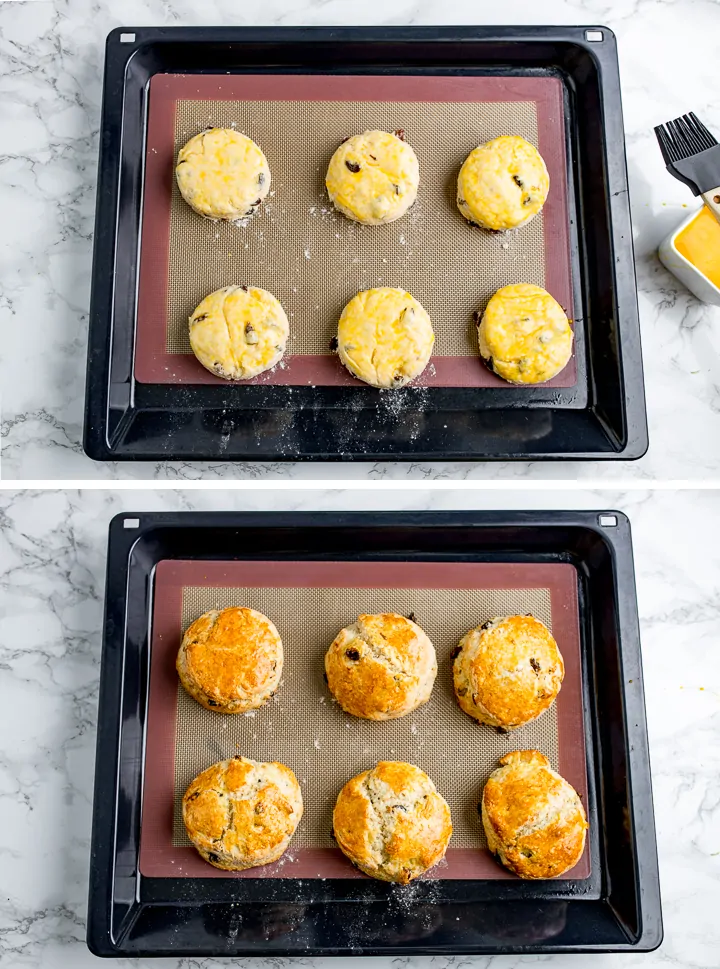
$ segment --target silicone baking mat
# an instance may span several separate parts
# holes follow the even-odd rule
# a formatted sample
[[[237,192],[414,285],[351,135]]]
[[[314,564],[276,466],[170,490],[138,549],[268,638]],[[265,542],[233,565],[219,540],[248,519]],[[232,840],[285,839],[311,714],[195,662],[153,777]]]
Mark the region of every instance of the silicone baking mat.
[[[187,839],[181,819],[181,797],[194,776],[214,762],[240,754],[256,760],[277,760],[291,767],[302,784],[305,813],[287,852],[278,863],[229,877],[324,878],[362,877],[343,856],[330,837],[332,808],[338,791],[349,778],[384,759],[412,761],[428,773],[451,807],[454,830],[446,860],[429,873],[429,878],[511,878],[488,854],[477,808],[484,782],[502,754],[513,749],[538,748],[586,799],[587,794],[576,576],[572,565],[519,565],[472,563],[218,562],[162,561],[156,568],[140,868],[144,876],[228,877],[202,860]],[[493,616],[532,612],[552,629],[565,658],[566,676],[556,704],[537,721],[506,736],[474,722],[458,708],[452,692],[451,653],[465,631]],[[438,676],[429,703],[395,722],[374,723],[346,715],[332,700],[323,679],[323,655],[337,632],[363,612],[413,613],[434,644],[438,655]],[[248,605],[268,615],[278,628],[284,643],[285,663],[281,688],[268,705],[244,715],[221,715],[200,707],[179,685],[174,664],[182,633],[203,611],[234,605]],[[576,879],[590,875],[588,850],[569,876]]]
[[[276,294],[289,316],[291,333],[284,359],[276,368],[251,382],[297,385],[357,385],[329,348],[342,307],[358,291],[376,286],[398,286],[409,290],[428,310],[436,333],[435,353],[418,386],[511,386],[488,371],[479,358],[473,315],[504,284],[524,282],[546,287],[572,316],[562,82],[555,78],[232,75],[157,75],[151,78],[141,247],[135,375],[143,383],[224,383],[194,360],[188,340],[188,317],[207,293],[230,284],[255,284]],[[343,138],[370,128],[403,129],[419,157],[421,177],[418,200],[405,217],[388,226],[361,226],[336,213],[324,190],[324,175],[332,153]],[[540,148],[550,172],[550,195],[542,213],[522,229],[495,234],[469,226],[455,207],[456,177],[463,160],[478,143],[509,132],[521,135]],[[270,194],[245,227],[202,219],[182,200],[173,175],[178,148],[208,126],[233,127],[253,138],[267,155],[272,175]],[[570,387],[577,383],[574,357],[563,372],[543,386]]]

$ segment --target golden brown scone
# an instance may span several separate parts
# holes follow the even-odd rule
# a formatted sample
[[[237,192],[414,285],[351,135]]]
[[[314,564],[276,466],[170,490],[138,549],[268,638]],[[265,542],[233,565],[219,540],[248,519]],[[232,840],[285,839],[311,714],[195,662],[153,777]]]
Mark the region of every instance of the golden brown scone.
[[[530,615],[524,616],[517,615],[492,619],[467,633],[460,642],[453,669],[455,693],[459,704],[464,711],[480,722],[509,731],[534,720],[550,707],[559,692],[564,675],[563,658],[552,635],[542,622]]]
[[[557,877],[575,866],[583,853],[588,824],[583,806],[577,793],[572,786],[550,767],[547,758],[537,750],[512,751],[499,760],[500,767],[493,771],[485,786],[482,797],[482,820],[490,851],[498,856],[503,865],[521,877],[538,879]]]
[[[292,770],[280,763],[263,763],[240,757],[216,763],[198,775],[187,789],[182,801],[183,819],[188,836],[202,857],[215,867],[227,870],[242,870],[276,861],[286,849],[303,814],[303,802],[300,787]]]
[[[328,687],[341,707],[354,716],[372,720],[396,719],[410,713],[429,699],[437,672],[436,654],[432,643],[420,627],[412,620],[394,613],[372,615],[359,615],[357,622],[343,629],[332,643],[325,656],[325,668]]]
[[[262,706],[276,690],[281,678],[283,666],[283,651],[282,642],[276,627],[266,616],[250,608],[230,607],[221,611],[211,610],[194,621],[186,631],[177,657],[176,666],[182,685],[191,696],[208,709],[224,713],[241,713]]]
[[[333,832],[340,849],[362,871],[377,879],[406,884],[436,864],[444,855],[452,833],[450,809],[429,777],[417,767],[407,762],[379,762],[375,768],[355,776],[343,787],[337,799],[333,815]]]

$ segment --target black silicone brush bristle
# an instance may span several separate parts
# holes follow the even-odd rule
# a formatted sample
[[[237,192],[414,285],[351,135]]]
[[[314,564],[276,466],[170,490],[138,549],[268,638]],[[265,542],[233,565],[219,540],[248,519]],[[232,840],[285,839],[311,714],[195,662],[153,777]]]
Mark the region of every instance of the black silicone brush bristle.
[[[694,113],[690,112],[663,125],[656,126],[654,130],[668,171],[689,186],[696,196],[715,189],[720,183],[720,146],[714,136],[699,120]]]

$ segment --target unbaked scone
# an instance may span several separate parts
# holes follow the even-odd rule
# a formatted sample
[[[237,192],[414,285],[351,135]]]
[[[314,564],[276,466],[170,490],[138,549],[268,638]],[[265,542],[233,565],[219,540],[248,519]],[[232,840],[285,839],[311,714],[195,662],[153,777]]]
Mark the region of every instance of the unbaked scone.
[[[543,158],[535,147],[520,136],[501,136],[477,147],[467,157],[460,170],[457,186],[457,204],[460,212],[470,222],[483,228],[495,230],[505,230],[519,227],[531,220],[543,207],[549,191],[549,176]]]
[[[330,161],[326,176],[326,187],[331,200],[339,211],[352,220],[371,225],[383,224],[395,221],[403,216],[416,199],[419,182],[419,163],[413,148],[404,141],[400,131],[392,134],[384,131],[371,130],[347,139],[337,148]]]
[[[360,870],[377,879],[405,884],[422,874],[443,858],[453,831],[449,806],[437,791],[433,782],[421,769],[408,762],[379,762],[372,770],[363,772],[347,782],[338,795],[333,814],[333,834],[341,850]]]
[[[244,134],[228,128],[211,128],[191,138],[179,152],[176,173],[178,187],[184,199],[196,212],[209,219],[235,221],[252,216],[269,191],[271,178],[267,159],[257,144]]]
[[[282,305],[272,294],[258,287],[229,286],[208,294],[189,317],[189,336],[191,347],[198,361],[208,370],[220,377],[230,380],[245,380],[255,377],[276,365],[283,356],[289,334],[289,323]]]
[[[580,797],[571,785],[549,766],[548,758],[536,750],[513,751],[499,759],[500,767],[493,771],[484,788],[481,805],[482,820],[489,848],[509,870],[525,879],[543,879],[557,877],[575,866],[583,854],[588,823]]]
[[[338,322],[337,347],[341,361],[354,376],[375,387],[383,389],[396,389],[406,385],[424,370],[432,354],[435,338],[430,317],[422,306],[410,293],[398,288],[383,287],[360,292],[347,303]]]
[[[283,764],[257,762],[240,756],[216,763],[198,775],[189,785],[182,802],[183,819],[188,836],[202,857],[215,867],[227,870],[244,870],[276,861],[286,850],[303,814],[303,801],[300,787],[293,771]]]
[[[476,721],[509,731],[534,720],[550,707],[560,690],[564,675],[563,659],[557,644],[546,626],[532,615],[494,618],[470,631],[461,640],[454,659],[453,673],[455,693],[460,707]]]
[[[230,607],[220,611],[212,610],[203,614],[190,625],[184,635],[177,657],[176,666],[182,685],[191,696],[207,709],[223,713],[242,713],[262,706],[277,690],[283,671],[283,645],[279,634],[273,623],[260,612],[244,607]]]
[[[394,613],[360,615],[355,623],[341,630],[327,651],[325,658],[325,673],[329,689],[343,710],[357,717],[373,720],[389,720],[404,716],[428,701],[437,673],[436,651],[424,631],[412,620]]]
[[[563,370],[572,356],[573,330],[563,309],[549,293],[540,287],[528,284],[513,284],[499,289],[491,298],[478,322],[478,340],[480,353],[489,368],[506,381],[517,384],[537,384],[551,379]]]

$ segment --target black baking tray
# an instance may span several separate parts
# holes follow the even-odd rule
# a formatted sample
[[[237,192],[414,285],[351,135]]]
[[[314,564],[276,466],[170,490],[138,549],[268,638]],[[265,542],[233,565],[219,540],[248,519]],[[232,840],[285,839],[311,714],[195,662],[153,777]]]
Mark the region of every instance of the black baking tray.
[[[271,956],[471,954],[652,950],[662,942],[662,924],[630,525],[621,512],[279,513],[140,513],[118,515],[110,525],[100,692],[87,937],[90,949],[100,956]],[[480,561],[573,563],[578,575],[592,875],[585,881],[439,880],[413,882],[411,901],[397,887],[368,879],[311,880],[206,878],[147,878],[138,869],[154,568],[161,559]]]
[[[113,30],[107,38],[90,317],[84,436],[85,453],[96,460],[458,460],[637,459],[647,450],[647,428],[617,54],[614,35],[607,27],[470,27],[296,28],[130,27]],[[365,386],[318,387],[139,384],[133,374],[148,85],[153,74],[168,73],[284,73],[553,75],[563,80],[565,93],[571,251],[577,339],[578,384],[573,388],[410,388],[398,417],[377,419],[378,391]],[[602,41],[589,39],[600,30]]]

